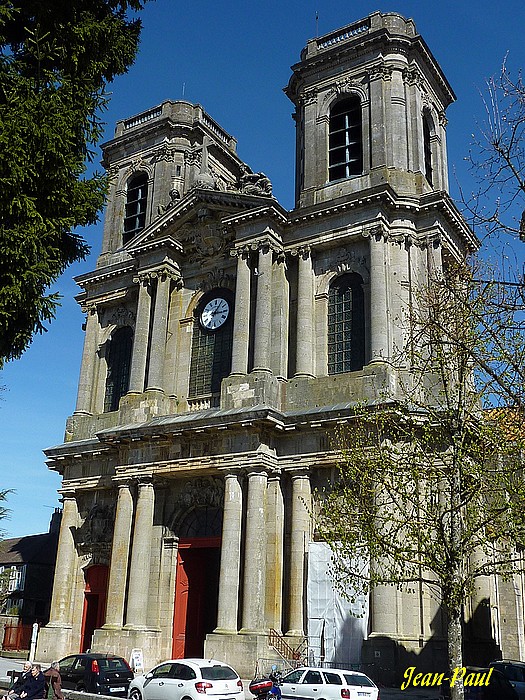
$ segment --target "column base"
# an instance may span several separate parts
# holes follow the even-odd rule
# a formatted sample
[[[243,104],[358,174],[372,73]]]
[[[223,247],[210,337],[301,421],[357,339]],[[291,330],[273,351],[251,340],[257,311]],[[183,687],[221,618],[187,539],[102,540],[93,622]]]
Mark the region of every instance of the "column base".
[[[51,662],[56,659],[64,657],[70,652],[72,648],[78,648],[79,642],[77,638],[76,644],[73,643],[72,634],[72,626],[55,623],[50,623],[39,630],[35,657],[38,661],[47,662]]]
[[[143,652],[145,670],[148,670],[167,657],[165,651],[161,646],[161,630],[143,628],[143,629],[124,627],[109,629],[105,626],[94,631],[91,651],[96,652],[105,652],[109,651],[130,661],[132,649],[140,648]]]
[[[233,666],[243,679],[253,678],[257,672],[265,671],[257,668],[257,659],[280,660],[279,656],[273,648],[269,646],[267,634],[253,633],[246,632],[233,634],[220,632],[214,632],[207,635],[204,648],[204,654],[205,658],[223,659]]]

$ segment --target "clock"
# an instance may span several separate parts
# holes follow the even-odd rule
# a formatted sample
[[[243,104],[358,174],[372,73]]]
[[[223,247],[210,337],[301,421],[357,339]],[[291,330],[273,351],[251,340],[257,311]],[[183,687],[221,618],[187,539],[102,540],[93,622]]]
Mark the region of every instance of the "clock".
[[[204,329],[211,331],[219,329],[227,320],[230,314],[230,306],[227,300],[223,297],[217,296],[206,303],[200,314],[200,322]]]

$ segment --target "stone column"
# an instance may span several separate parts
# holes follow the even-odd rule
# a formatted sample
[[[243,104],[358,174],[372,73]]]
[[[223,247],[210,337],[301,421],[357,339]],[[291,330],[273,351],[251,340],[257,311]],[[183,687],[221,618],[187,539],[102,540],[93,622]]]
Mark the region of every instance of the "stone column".
[[[372,158],[371,164],[371,168],[383,166],[387,165],[386,140],[385,126],[387,123],[385,119],[385,101],[384,81],[390,77],[390,73],[389,69],[380,65],[375,67],[369,77],[370,111],[370,135],[371,141],[370,146],[370,150]]]
[[[288,375],[288,354],[289,298],[289,285],[286,273],[286,259],[284,253],[278,254],[273,270],[272,309],[271,358],[271,368],[274,375],[281,379],[286,379]]]
[[[291,471],[292,485],[291,530],[290,563],[289,618],[290,628],[286,634],[300,637],[304,635],[304,604],[305,582],[305,557],[310,537],[310,525],[311,491],[308,470],[301,469]]]
[[[98,357],[97,353],[99,336],[99,323],[97,309],[94,304],[88,306],[86,310],[87,314],[86,318],[85,335],[76,407],[75,414],[85,414],[90,415],[92,412],[92,394],[94,389],[95,367]]]
[[[248,369],[248,356],[250,321],[250,291],[251,275],[249,265],[249,251],[246,249],[239,249],[232,251],[237,257],[237,271],[236,284],[232,352],[232,363],[231,374],[238,375],[243,375],[247,373]]]
[[[126,621],[126,627],[135,628],[145,628],[147,619],[147,608],[149,588],[150,565],[154,507],[154,488],[151,479],[143,479],[138,486],[138,494],[133,535],[133,544],[129,577],[128,597]]]
[[[283,565],[284,531],[284,504],[281,483],[281,474],[279,470],[270,474],[268,480],[267,515],[267,526],[266,530],[267,544],[267,570],[269,574],[266,578],[266,616],[267,626],[281,632],[282,620]]]
[[[386,245],[383,233],[379,228],[370,233],[370,325],[370,362],[390,360],[387,298],[388,291],[387,282],[385,252]]]
[[[263,371],[270,372],[270,350],[271,328],[271,299],[272,265],[273,251],[271,246],[266,242],[261,242],[259,250],[258,263],[256,309],[255,326],[254,351],[254,364],[253,371]]]
[[[156,390],[163,391],[164,387],[163,374],[164,376],[164,361],[166,349],[166,343],[167,327],[170,293],[171,277],[167,272],[163,271],[158,273],[158,278],[153,323],[151,337],[151,346],[147,387],[148,390]]]
[[[240,586],[240,566],[242,523],[242,508],[243,504],[242,491],[238,471],[232,471],[225,474],[225,482],[224,505],[221,551],[218,604],[217,625],[215,632],[224,633],[236,633],[238,626],[239,590]]]
[[[314,332],[314,277],[311,254],[309,246],[304,246],[298,249],[298,284],[297,307],[297,340],[296,369],[295,376],[314,376],[313,354],[315,333]]]
[[[248,486],[244,567],[242,625],[241,633],[265,634],[264,608],[266,569],[266,505],[267,475],[265,471],[260,469],[254,469],[248,473]]]
[[[107,607],[105,629],[109,628],[118,629],[122,628],[124,619],[125,600],[129,552],[130,546],[133,515],[133,501],[129,481],[118,483],[118,495],[114,527],[107,597],[109,603]]]
[[[75,580],[77,572],[77,554],[74,539],[74,528],[78,527],[78,511],[75,493],[63,493],[63,510],[57,552],[55,574],[50,612],[50,620],[49,625],[58,627],[71,626],[73,621],[73,600],[75,592]]]
[[[136,321],[131,367],[129,387],[128,393],[142,393],[144,388],[150,324],[151,302],[151,298],[149,292],[150,275],[143,275],[134,279],[134,282],[138,283],[139,287]]]

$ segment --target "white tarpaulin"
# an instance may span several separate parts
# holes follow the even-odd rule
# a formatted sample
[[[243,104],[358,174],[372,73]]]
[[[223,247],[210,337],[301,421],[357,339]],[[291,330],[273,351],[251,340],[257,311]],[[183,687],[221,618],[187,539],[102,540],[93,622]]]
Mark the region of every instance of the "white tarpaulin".
[[[335,666],[339,664],[346,666],[360,663],[362,642],[367,637],[368,617],[368,596],[359,596],[352,602],[335,589],[330,573],[331,555],[331,548],[325,542],[311,542],[309,546],[307,592],[308,638],[309,644],[309,664],[316,664],[322,661],[330,662]],[[363,564],[359,563],[359,570],[363,571]]]

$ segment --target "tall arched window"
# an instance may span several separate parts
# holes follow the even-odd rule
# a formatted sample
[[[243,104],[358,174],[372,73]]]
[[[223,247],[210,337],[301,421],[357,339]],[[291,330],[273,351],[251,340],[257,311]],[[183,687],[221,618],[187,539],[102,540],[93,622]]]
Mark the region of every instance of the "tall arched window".
[[[424,160],[425,176],[428,182],[432,186],[433,184],[433,171],[432,156],[431,133],[431,118],[429,113],[426,110],[423,115],[423,130],[424,152]]]
[[[190,372],[189,391],[190,398],[219,393],[222,379],[230,373],[231,369],[232,344],[233,336],[233,296],[230,290],[224,289],[218,289],[204,295],[196,310],[193,333]]]
[[[133,340],[133,331],[131,327],[127,326],[123,326],[114,332],[109,342],[109,347],[107,353],[107,372],[104,407],[105,412],[118,410],[120,398],[127,393],[129,386],[129,381]]]
[[[350,273],[337,278],[329,289],[328,304],[328,374],[338,374],[358,370],[363,367],[365,360],[365,333],[363,280],[357,273]]]
[[[148,190],[148,177],[146,173],[139,173],[131,178],[128,183],[127,190],[126,206],[124,222],[124,229],[123,240],[124,244],[131,240],[137,233],[145,227],[146,210]]]
[[[330,111],[329,134],[329,182],[362,174],[363,168],[362,115],[361,102],[358,96],[352,95],[336,103]]]

